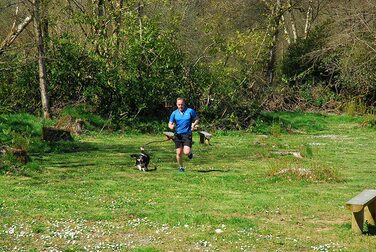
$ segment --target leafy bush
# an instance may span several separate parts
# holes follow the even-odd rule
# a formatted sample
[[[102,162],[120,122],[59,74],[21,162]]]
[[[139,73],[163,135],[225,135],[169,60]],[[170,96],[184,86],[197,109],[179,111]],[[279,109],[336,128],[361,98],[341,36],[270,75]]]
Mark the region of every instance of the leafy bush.
[[[263,73],[264,62],[267,56],[264,33],[253,30],[233,33],[226,38],[222,38],[216,34],[212,34],[206,38],[212,45],[198,60],[178,46],[178,39],[176,31],[158,26],[157,22],[145,16],[142,17],[142,34],[140,34],[139,15],[136,11],[126,11],[123,24],[118,36],[127,39],[114,44],[114,37],[103,34],[88,39],[95,40],[96,47],[82,43],[72,34],[64,33],[49,37],[46,50],[48,89],[53,115],[61,115],[61,110],[66,107],[84,107],[89,113],[98,115],[109,121],[91,118],[86,119],[93,128],[108,126],[114,129],[121,129],[124,125],[128,127],[135,119],[158,116],[165,119],[170,112],[167,104],[174,104],[176,97],[181,96],[186,97],[188,101],[212,127],[224,129],[247,129],[254,121],[254,116],[258,111],[258,102],[263,88],[259,80]],[[10,51],[4,54],[10,67],[0,66],[0,85],[0,111],[9,112],[26,112],[34,114],[40,114],[40,99],[38,79],[38,65],[36,60],[25,60],[27,56]],[[98,22],[86,16],[76,22]],[[139,123],[141,131],[150,126]],[[146,131],[156,131],[156,125]],[[253,57],[253,52],[259,56]]]
[[[104,63],[92,56],[89,51],[79,44],[68,34],[64,34],[59,37],[51,40],[51,47],[48,52],[49,54],[47,71],[48,69],[49,84],[48,89],[50,98],[51,106],[57,109],[61,108],[69,104],[75,104],[83,101],[85,92],[90,87],[98,85],[101,80],[100,75]]]
[[[323,55],[317,55],[313,53],[323,47],[328,34],[326,24],[316,27],[309,35],[306,39],[300,38],[294,43],[290,45],[286,54],[282,61],[280,68],[281,69],[282,77],[285,81],[292,85],[302,85],[320,83],[326,80],[327,76],[321,74],[326,71],[322,67]]]
[[[367,43],[373,43],[374,40],[364,36],[364,42],[358,42],[349,44],[341,49],[341,57],[337,67],[340,69],[340,74],[337,85],[343,95],[347,100],[352,101],[355,99],[368,106],[376,105],[376,98],[375,94],[376,86],[376,62],[370,59],[375,58],[375,52],[369,48]]]
[[[127,12],[125,28],[121,31],[122,35],[127,38],[127,43],[116,48],[112,45],[110,40],[102,41],[112,54],[102,55],[96,55],[92,52],[95,61],[99,68],[94,78],[96,81],[95,85],[90,85],[83,93],[87,105],[91,107],[93,112],[111,119],[113,126],[121,127],[122,121],[128,119],[156,114],[162,109],[167,101],[171,101],[177,97],[177,90],[181,88],[182,70],[182,56],[173,41],[174,34],[167,32],[163,32],[150,20],[144,16],[142,36],[139,35],[138,17],[135,13]]]
[[[39,109],[40,97],[38,80],[37,75],[38,77],[37,62],[29,58],[18,51],[16,52],[9,52],[2,56],[7,64],[0,64],[0,113],[10,113],[14,112],[23,113],[34,113]]]
[[[273,123],[271,126],[270,130],[270,134],[275,137],[279,137],[281,134],[282,129],[280,125],[281,124]]]
[[[339,100],[340,91],[338,85],[338,81],[340,74],[338,67],[338,63],[341,57],[341,50],[337,49],[333,49],[328,45],[330,36],[329,27],[330,23],[324,23],[315,28],[306,39],[300,38],[289,46],[279,66],[280,77],[282,84],[280,89],[286,91],[276,95],[283,100],[277,109],[285,108],[289,109],[291,108],[295,109],[296,107],[305,110],[310,108],[329,109],[339,109],[336,107],[333,108],[333,102]]]
[[[362,115],[366,114],[367,110],[367,107],[365,103],[358,99],[352,99],[351,101],[345,102],[343,106],[344,108],[344,112],[348,115],[354,116],[357,115]]]
[[[372,113],[370,114],[365,115],[362,119],[361,125],[364,127],[364,126],[374,128],[376,127],[376,114]]]

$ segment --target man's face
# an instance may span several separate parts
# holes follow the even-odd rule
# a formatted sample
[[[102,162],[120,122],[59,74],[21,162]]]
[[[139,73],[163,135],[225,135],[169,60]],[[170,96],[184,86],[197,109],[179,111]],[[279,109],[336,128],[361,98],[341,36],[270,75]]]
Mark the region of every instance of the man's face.
[[[177,103],[176,104],[179,110],[179,111],[183,111],[185,106],[185,105],[183,100],[177,100]]]

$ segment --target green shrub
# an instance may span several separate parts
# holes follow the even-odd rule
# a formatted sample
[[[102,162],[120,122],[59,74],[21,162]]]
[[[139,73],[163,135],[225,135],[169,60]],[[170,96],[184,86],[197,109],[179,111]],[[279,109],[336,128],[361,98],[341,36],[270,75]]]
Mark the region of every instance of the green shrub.
[[[345,103],[344,104],[344,112],[348,115],[354,116],[357,115],[362,115],[366,114],[367,110],[367,108],[366,104],[359,99],[352,99],[352,100]]]
[[[350,100],[350,103],[354,102],[355,106],[363,104],[369,106],[375,104],[376,100],[375,94],[376,86],[375,88],[376,78],[376,65],[375,61],[370,59],[375,57],[375,52],[369,49],[368,43],[372,44],[375,41],[369,37],[362,34],[358,42],[349,44],[341,48],[341,55],[340,59],[337,63],[337,66],[340,70],[340,74],[336,85],[339,87],[340,91],[347,100]],[[353,100],[355,96],[362,99]]]
[[[314,56],[314,52],[320,49],[324,46],[326,39],[329,34],[327,30],[327,24],[315,27],[315,28],[306,39],[300,38],[294,43],[290,45],[281,63],[280,70],[282,75],[282,79],[291,85],[311,85],[317,83],[325,82],[329,76],[322,75],[323,70],[324,71],[322,62],[323,58],[320,56]]]
[[[281,135],[282,131],[281,125],[277,123],[273,123],[270,128],[270,134],[274,137],[279,137]]]
[[[21,49],[14,52],[10,51],[2,55],[2,60],[7,64],[0,64],[0,114],[5,114],[17,112],[18,113],[34,113],[40,109],[40,94],[38,80],[38,68],[37,60],[25,60],[26,55],[23,54]]]
[[[313,162],[312,167],[313,170],[315,175],[315,180],[319,181],[334,182],[342,182],[343,180],[338,170],[323,164],[317,161],[315,162]]]
[[[375,128],[376,126],[376,114],[367,114],[367,115],[363,117],[361,124],[363,126],[365,126]]]

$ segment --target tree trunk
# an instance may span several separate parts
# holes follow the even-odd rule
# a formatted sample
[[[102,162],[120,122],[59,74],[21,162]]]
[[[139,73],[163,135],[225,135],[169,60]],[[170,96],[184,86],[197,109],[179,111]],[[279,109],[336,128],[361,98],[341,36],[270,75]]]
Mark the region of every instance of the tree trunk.
[[[36,35],[37,39],[38,51],[39,74],[39,83],[40,87],[41,99],[43,115],[44,118],[50,118],[50,112],[49,101],[47,91],[48,88],[46,72],[45,55],[45,51],[42,32],[40,14],[40,0],[33,0],[34,10],[34,22]]]
[[[304,33],[304,38],[306,39],[310,30],[311,26],[312,18],[312,8],[313,10],[312,6],[313,2],[312,0],[309,1],[309,5],[306,15],[306,19]]]
[[[295,20],[295,17],[293,13],[292,5],[292,1],[290,0],[288,2],[288,8],[290,16],[291,30],[292,30],[293,38],[293,40],[294,44],[297,40],[298,36],[297,37],[297,32]]]
[[[274,71],[276,59],[277,43],[277,41],[279,33],[279,26],[282,14],[281,1],[277,0],[275,5],[272,6],[271,16],[270,20],[270,27],[272,39],[272,42],[270,46],[269,53],[269,59],[267,69],[267,73],[268,85],[272,84],[274,80]]]
[[[143,24],[142,20],[143,12],[143,5],[139,0],[137,10],[138,11],[139,27],[139,32],[140,46],[143,46]],[[138,78],[140,83],[143,83],[143,79],[142,66],[143,62],[139,60],[138,63]],[[139,56],[142,58],[146,57],[145,56],[145,54],[143,54]]]
[[[283,22],[284,30],[285,38],[289,46],[291,44],[291,40],[289,30],[288,32],[287,26],[284,15],[282,15],[281,18],[282,24]]]
[[[93,4],[96,4],[96,8],[94,10],[95,19],[94,30],[95,37],[96,37],[94,42],[95,50],[99,55],[102,55],[100,43],[101,37],[105,35],[105,26],[104,21],[105,9],[105,5],[104,0],[93,0]]]
[[[118,0],[116,3],[116,12],[114,33],[115,39],[116,39],[115,44],[115,58],[117,59],[119,54],[120,46],[120,39],[119,34],[121,29],[122,23],[123,10],[124,0]]]
[[[138,9],[139,26],[140,43],[142,43],[143,33],[143,24],[142,20],[143,12],[143,7],[144,7],[142,3],[140,2],[138,2],[138,6],[137,11]]]

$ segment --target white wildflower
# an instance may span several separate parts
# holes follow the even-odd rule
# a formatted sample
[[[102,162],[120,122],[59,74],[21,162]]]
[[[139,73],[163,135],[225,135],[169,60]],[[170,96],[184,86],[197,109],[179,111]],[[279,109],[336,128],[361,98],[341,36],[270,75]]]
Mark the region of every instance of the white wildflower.
[[[218,234],[224,233],[223,232],[223,230],[219,228],[214,231]]]

